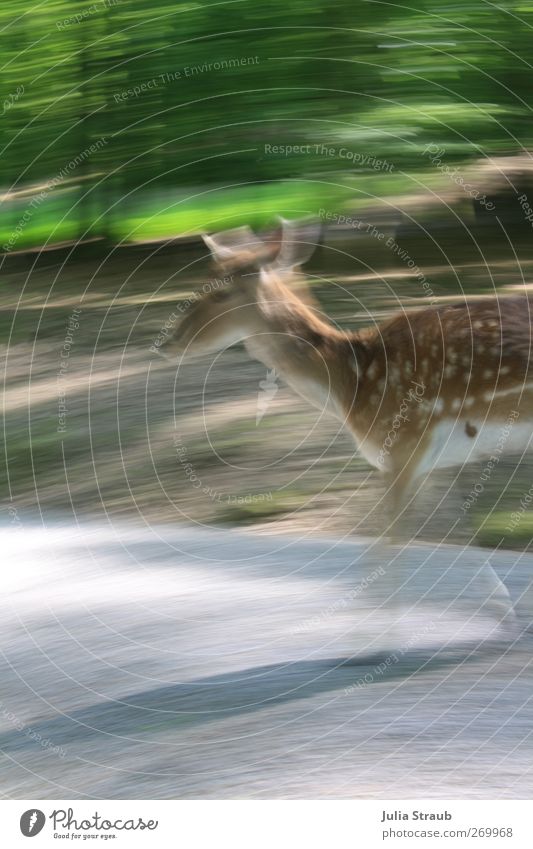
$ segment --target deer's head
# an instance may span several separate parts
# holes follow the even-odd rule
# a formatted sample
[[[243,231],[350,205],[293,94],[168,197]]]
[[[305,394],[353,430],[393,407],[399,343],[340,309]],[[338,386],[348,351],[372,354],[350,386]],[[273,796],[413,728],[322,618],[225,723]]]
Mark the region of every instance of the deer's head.
[[[320,233],[320,223],[307,221],[293,222],[283,221],[279,231],[268,239],[261,239],[247,226],[204,237],[204,241],[214,259],[217,277],[203,285],[201,293],[192,299],[174,333],[161,347],[161,352],[173,358],[176,354],[181,357],[218,351],[236,343],[264,333],[269,314],[289,309],[297,302],[303,307],[293,289],[294,285],[301,286],[298,267],[309,258],[315,249]]]

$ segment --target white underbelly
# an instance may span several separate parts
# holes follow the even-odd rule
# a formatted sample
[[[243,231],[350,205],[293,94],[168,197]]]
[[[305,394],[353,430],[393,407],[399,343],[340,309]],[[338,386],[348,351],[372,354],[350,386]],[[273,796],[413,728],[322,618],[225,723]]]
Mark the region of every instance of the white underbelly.
[[[472,419],[467,420],[444,419],[434,427],[429,445],[422,456],[416,474],[426,474],[432,470],[458,466],[493,456],[499,459],[503,454],[518,453],[533,449],[533,421],[521,422],[510,418],[507,422],[483,424]],[[469,436],[466,430],[473,432],[474,427],[477,432],[473,436]]]

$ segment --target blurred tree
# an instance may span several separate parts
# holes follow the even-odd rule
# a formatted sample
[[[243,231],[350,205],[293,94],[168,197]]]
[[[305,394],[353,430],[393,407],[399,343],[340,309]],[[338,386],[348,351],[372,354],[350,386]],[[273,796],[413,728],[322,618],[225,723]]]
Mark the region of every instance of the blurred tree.
[[[0,132],[3,186],[18,186],[50,179],[102,138],[107,143],[85,157],[70,176],[79,180],[78,230],[107,233],[115,199],[141,193],[174,191],[216,185],[291,179],[340,181],[355,168],[338,150],[341,146],[412,169],[428,169],[428,160],[421,153],[428,143],[439,143],[452,158],[521,148],[531,144],[531,66],[528,53],[533,9],[510,0],[497,7],[470,0],[420,1],[417,6],[368,0],[355,5],[347,0],[273,0],[268,5],[251,0],[220,0],[209,5],[181,0],[95,0],[53,0],[30,9],[20,0],[6,0],[0,10],[0,44],[4,61],[2,101],[22,87],[25,93],[4,111]],[[311,145],[308,153],[267,152],[265,145]],[[321,144],[336,148],[332,155],[322,152]]]

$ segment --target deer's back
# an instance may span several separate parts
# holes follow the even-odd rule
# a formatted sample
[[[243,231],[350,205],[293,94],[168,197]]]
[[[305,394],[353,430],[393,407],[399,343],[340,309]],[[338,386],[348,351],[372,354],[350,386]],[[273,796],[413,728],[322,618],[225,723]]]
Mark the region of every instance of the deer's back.
[[[498,446],[500,431],[511,430],[503,437],[506,451],[524,450],[532,433],[533,411],[532,327],[531,320],[533,302],[525,297],[485,299],[468,304],[452,305],[399,314],[369,333],[366,344],[368,354],[366,366],[360,375],[355,399],[349,412],[352,428],[368,459],[382,468],[401,465],[415,452],[424,457],[422,465],[447,466],[485,456]]]

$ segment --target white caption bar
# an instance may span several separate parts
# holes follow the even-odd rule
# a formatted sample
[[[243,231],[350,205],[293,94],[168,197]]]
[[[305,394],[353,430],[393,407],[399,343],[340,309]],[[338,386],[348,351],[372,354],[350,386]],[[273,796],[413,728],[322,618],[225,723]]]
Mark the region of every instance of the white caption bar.
[[[160,847],[181,846],[191,849],[212,849],[227,845],[235,849],[275,849],[292,846],[303,846],[307,849],[322,849],[328,845],[369,849],[376,847],[406,847],[410,849],[434,847],[508,847],[512,849],[531,849],[531,823],[533,802],[525,801],[299,801],[164,801],[143,800],[18,801],[0,801],[1,844],[7,847],[32,846],[39,847],[58,846],[63,844]],[[27,839],[35,837],[35,844],[29,844]]]

